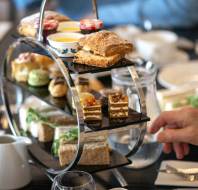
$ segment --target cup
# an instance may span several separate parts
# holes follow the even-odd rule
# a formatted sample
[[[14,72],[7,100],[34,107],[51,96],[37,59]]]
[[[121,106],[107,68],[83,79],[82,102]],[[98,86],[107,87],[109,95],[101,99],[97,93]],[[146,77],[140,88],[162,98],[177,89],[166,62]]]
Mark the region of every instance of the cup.
[[[29,144],[31,144],[31,140],[25,137],[17,137],[10,135],[1,135],[0,138],[0,190],[13,190],[21,188],[25,186],[30,183],[31,179],[30,168],[28,162],[27,152],[26,147]]]

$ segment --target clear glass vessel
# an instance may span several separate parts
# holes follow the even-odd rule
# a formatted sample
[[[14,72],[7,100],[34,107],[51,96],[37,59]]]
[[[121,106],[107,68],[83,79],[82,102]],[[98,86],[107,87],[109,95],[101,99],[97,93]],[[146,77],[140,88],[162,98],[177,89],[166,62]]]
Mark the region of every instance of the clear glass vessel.
[[[157,100],[156,93],[156,76],[157,70],[156,66],[151,62],[146,62],[142,60],[139,60],[139,65],[136,66],[137,72],[139,76],[139,83],[142,87],[144,92],[146,102],[147,112],[146,114],[150,117],[151,121],[147,123],[147,127],[149,127],[150,123],[158,116],[160,112],[160,108]],[[158,159],[161,154],[162,150],[162,145],[156,142],[156,135],[151,135],[147,133],[144,138],[143,145],[139,149],[137,153],[129,158],[132,162],[132,164],[126,167],[137,168],[143,168],[152,164]],[[135,86],[130,77],[129,71],[125,67],[120,69],[114,69],[112,72],[112,82],[113,88],[120,89],[124,91],[128,95],[129,99],[129,107],[137,111],[140,111],[139,100],[137,92]],[[111,135],[110,140],[111,145],[117,150],[122,153],[127,154],[132,147],[134,147],[135,143],[137,137],[139,132],[138,127],[141,126],[136,125],[136,130],[121,131],[119,134]]]
[[[88,173],[81,171],[69,171],[64,173],[63,173],[56,176],[53,183],[51,190],[94,190],[96,189],[94,181],[92,176]]]

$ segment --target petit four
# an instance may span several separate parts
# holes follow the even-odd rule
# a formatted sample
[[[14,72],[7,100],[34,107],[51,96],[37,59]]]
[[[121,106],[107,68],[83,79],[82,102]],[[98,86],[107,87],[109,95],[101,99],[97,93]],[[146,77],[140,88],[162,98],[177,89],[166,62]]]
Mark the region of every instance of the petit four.
[[[84,19],[80,21],[80,29],[83,34],[88,34],[99,31],[100,30],[103,28],[103,21],[96,19]]]
[[[38,70],[33,70],[29,73],[28,80],[28,84],[32,86],[38,87],[47,85],[49,82],[49,75],[47,71],[40,69],[36,69]]]
[[[131,43],[130,43],[125,40],[121,39],[118,35],[114,33],[109,31],[104,30],[86,36],[80,39],[79,41],[80,49],[75,55],[74,62],[81,64],[85,64],[100,67],[108,67],[115,64],[128,53],[132,51],[133,47]]]
[[[34,54],[30,53],[21,53],[16,59],[12,61],[11,65],[12,69],[12,77],[16,80],[20,82],[27,82],[28,78],[29,72],[34,69],[39,69],[40,66],[39,65],[35,60],[35,58]]]
[[[124,118],[128,117],[128,98],[127,96],[122,94],[123,93],[114,93],[116,94],[112,94],[108,96],[108,106],[109,116],[111,119],[115,119]]]
[[[28,52],[24,52],[26,53],[21,53],[17,58],[12,61],[11,66],[12,73],[12,77],[19,82],[27,82],[30,71],[37,69],[42,69],[47,70],[55,63],[49,57],[42,55],[34,53]]]
[[[101,104],[99,100],[95,100],[97,99],[90,93],[86,92],[82,93],[80,93],[80,99],[83,110],[84,120],[88,122],[89,121],[101,121],[102,117],[102,115]]]
[[[89,85],[89,79],[84,77],[78,77],[76,81],[76,88],[78,92],[79,93],[84,92],[88,92],[90,90]]]
[[[53,79],[50,83],[48,88],[51,95],[56,98],[65,96],[67,92],[68,87],[67,86],[64,79],[62,78],[55,78],[57,79]]]
[[[43,33],[45,37],[48,35],[53,33],[57,31],[58,26],[60,22],[71,20],[69,18],[61,14],[57,13],[53,11],[45,11],[44,26],[44,31]],[[20,34],[26,36],[32,37],[36,37],[36,35],[39,23],[39,17],[40,13],[36,13],[36,14],[31,15],[22,19],[18,28],[19,35]]]
[[[56,78],[63,77],[63,75],[60,69],[57,64],[55,64],[51,65],[51,67],[49,69],[49,73],[50,79],[55,79]]]

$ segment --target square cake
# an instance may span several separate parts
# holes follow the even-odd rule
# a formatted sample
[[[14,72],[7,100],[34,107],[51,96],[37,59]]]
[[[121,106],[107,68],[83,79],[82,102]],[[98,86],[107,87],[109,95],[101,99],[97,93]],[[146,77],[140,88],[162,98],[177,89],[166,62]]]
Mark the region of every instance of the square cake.
[[[89,121],[101,121],[102,119],[102,114],[101,103],[100,101],[95,99],[94,95],[93,95],[90,93],[81,93],[80,95],[80,99],[83,110],[83,114],[84,120],[88,122]]]
[[[110,94],[108,97],[108,105],[109,115],[111,119],[115,119],[126,118],[128,117],[129,108],[128,107],[128,97],[120,92],[118,93]]]

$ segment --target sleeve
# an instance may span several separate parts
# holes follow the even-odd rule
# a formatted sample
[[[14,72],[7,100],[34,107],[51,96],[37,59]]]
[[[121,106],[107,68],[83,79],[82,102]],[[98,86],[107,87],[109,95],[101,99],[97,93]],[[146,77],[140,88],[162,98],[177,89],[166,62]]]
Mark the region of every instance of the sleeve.
[[[99,0],[99,14],[100,18],[104,20],[107,25],[123,24],[132,23],[139,25],[142,25],[144,20],[149,19],[154,27],[160,27],[164,28],[173,27],[187,27],[192,26],[198,23],[198,17],[197,12],[198,8],[198,4],[197,0],[139,0],[126,0],[121,2],[113,0],[106,0],[106,2],[110,2],[108,4],[103,2],[103,0]]]
[[[36,7],[39,7],[41,4],[42,0],[13,0],[14,3],[18,11],[19,10],[28,9]]]

